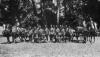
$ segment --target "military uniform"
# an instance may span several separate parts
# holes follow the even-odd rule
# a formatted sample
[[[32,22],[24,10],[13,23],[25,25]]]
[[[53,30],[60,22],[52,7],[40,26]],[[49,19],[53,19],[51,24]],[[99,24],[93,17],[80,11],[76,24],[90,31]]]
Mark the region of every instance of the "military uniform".
[[[10,43],[10,39],[9,38],[11,35],[11,27],[8,23],[5,27],[5,30],[1,33],[3,33],[3,36],[7,37],[7,42]]]
[[[13,26],[12,29],[12,35],[13,39],[12,37],[14,43],[15,40],[17,36],[18,38],[17,30],[17,26]]]

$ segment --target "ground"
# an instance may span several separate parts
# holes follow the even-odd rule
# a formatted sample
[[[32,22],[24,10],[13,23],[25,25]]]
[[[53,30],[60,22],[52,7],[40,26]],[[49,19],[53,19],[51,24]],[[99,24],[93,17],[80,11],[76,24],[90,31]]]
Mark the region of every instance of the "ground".
[[[8,44],[3,43],[6,42],[6,38],[2,37],[0,39],[0,44],[1,42],[0,47],[0,57],[100,57],[100,38],[98,37],[96,37],[96,42],[92,44],[91,45],[88,41],[86,44],[80,43],[73,43],[69,42],[65,43],[32,43],[26,42],[18,43],[14,44],[16,43]]]

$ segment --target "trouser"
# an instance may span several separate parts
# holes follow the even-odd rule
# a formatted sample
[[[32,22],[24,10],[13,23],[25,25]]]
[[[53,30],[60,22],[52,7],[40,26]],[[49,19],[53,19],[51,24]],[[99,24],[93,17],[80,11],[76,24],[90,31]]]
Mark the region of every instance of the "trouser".
[[[7,42],[10,42],[10,39],[7,35]]]
[[[19,35],[15,32],[13,32],[12,35],[12,42],[15,42],[15,40],[18,36]]]
[[[27,36],[29,37],[29,41],[33,40],[32,39],[32,36]]]
[[[48,35],[45,35],[45,36],[48,42],[49,38],[48,40]]]
[[[5,35],[7,38],[7,42],[10,42],[10,33],[8,33]]]
[[[54,37],[54,35],[52,33],[50,36],[50,41],[52,41]]]

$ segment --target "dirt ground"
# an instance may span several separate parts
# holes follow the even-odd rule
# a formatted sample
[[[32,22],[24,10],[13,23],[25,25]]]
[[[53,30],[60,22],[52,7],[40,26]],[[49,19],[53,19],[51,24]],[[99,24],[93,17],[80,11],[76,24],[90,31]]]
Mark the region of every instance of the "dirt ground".
[[[2,37],[0,39],[0,44],[1,42],[0,47],[0,57],[100,57],[100,37],[96,37],[96,42],[92,44],[91,45],[88,41],[86,44],[80,43],[68,43],[70,42],[64,43],[32,43],[26,42],[18,43],[14,44],[16,43],[8,44],[3,43],[6,42],[6,38]]]

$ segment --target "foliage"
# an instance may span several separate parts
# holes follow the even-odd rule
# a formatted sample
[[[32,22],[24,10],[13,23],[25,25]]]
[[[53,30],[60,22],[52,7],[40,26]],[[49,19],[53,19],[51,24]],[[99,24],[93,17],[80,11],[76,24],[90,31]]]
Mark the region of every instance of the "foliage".
[[[32,12],[28,14],[27,15],[21,23],[22,27],[32,27],[36,26],[38,22],[40,19],[41,18],[39,18],[32,13],[34,12]]]
[[[15,21],[12,23],[16,23],[16,19],[18,19],[18,20],[21,24],[25,24],[25,26],[29,26],[27,25],[31,26],[35,25],[40,21],[38,20],[43,20],[42,22],[46,24],[49,22],[46,22],[48,19],[47,20],[45,16],[48,16],[48,13],[46,13],[46,9],[47,10],[52,12],[52,16],[54,14],[57,16],[58,9],[61,9],[59,10],[60,12],[60,17],[59,17],[62,22],[61,23],[61,24],[64,23],[64,20],[66,24],[66,22],[71,23],[75,21],[73,20],[80,19],[84,19],[87,17],[85,16],[84,18],[84,14],[85,15],[87,14],[83,12],[83,8],[87,5],[87,0],[57,0],[57,4],[56,6],[53,2],[52,4],[52,0],[48,1],[49,0],[42,0],[39,2],[35,2],[35,0],[11,0],[3,2],[2,3],[3,7],[2,12],[3,10],[2,15],[3,13],[4,17],[3,19],[7,20],[10,21],[8,20]],[[6,7],[8,10],[5,10]]]

